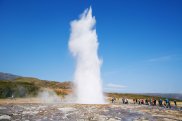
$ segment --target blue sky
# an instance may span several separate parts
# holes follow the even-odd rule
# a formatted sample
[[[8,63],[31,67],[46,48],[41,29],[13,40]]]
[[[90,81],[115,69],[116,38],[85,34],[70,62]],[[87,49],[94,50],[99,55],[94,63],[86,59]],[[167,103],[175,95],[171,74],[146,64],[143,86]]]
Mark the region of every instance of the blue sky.
[[[21,0],[0,0],[0,71],[19,75],[36,77],[42,79],[61,81],[73,80],[74,67],[75,63],[68,49],[68,43],[70,31],[70,22],[78,17],[84,10],[90,6],[92,6],[94,16],[96,17],[96,26],[99,43],[99,56],[103,59],[102,72],[102,78],[105,91],[143,93],[145,92],[182,93],[182,16],[182,0],[106,0],[96,0],[85,1],[77,0],[63,0],[59,1],[43,0],[33,0],[29,1]]]

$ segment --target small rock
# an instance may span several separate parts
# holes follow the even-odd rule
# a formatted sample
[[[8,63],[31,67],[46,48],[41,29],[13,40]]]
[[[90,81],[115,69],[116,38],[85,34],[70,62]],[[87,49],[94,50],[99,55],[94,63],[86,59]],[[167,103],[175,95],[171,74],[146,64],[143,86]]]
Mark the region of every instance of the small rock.
[[[5,107],[1,107],[0,105],[0,110],[4,110],[8,108]]]
[[[0,115],[0,120],[6,121],[10,121],[11,117],[8,115],[2,115],[1,117]]]

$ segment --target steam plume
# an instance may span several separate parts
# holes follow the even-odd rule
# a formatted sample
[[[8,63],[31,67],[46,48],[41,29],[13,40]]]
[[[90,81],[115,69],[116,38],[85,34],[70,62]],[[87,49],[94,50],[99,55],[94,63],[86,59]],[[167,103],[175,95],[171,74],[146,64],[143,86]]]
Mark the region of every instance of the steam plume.
[[[76,87],[75,91],[77,96],[77,102],[79,103],[92,104],[100,104],[104,103],[104,98],[102,90],[102,84],[100,74],[101,61],[98,56],[98,43],[95,25],[96,22],[95,17],[92,16],[92,10],[90,6],[90,10],[86,9],[83,13],[78,20],[75,20],[71,22],[71,33],[69,43],[69,48],[73,56],[75,57],[76,61],[76,68],[74,78],[75,85]]]

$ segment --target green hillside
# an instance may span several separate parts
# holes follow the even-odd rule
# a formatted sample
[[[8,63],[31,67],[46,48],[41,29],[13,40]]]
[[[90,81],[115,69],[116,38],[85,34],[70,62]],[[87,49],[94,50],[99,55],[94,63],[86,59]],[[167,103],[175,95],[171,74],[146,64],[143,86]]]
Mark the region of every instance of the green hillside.
[[[71,82],[58,82],[52,81],[42,80],[35,78],[24,77],[20,77],[15,79],[9,80],[0,80],[0,98],[7,98],[12,96],[12,95],[16,97],[29,97],[36,96],[41,89],[45,88],[49,88],[54,90],[63,89],[71,89]]]

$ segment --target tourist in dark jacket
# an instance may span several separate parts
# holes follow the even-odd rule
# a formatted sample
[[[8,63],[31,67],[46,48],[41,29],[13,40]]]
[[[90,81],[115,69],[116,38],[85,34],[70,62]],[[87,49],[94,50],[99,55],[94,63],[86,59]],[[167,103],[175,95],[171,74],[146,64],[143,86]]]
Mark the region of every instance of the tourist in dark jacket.
[[[154,100],[153,103],[154,101],[154,106],[156,106],[156,99],[154,99]]]
[[[162,99],[158,99],[160,100],[158,101],[160,108],[162,105]]]

